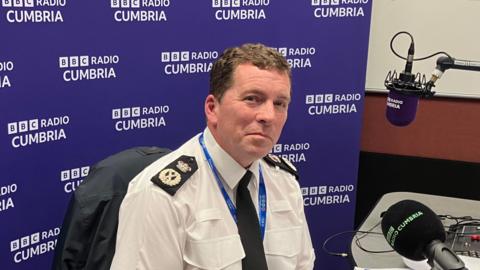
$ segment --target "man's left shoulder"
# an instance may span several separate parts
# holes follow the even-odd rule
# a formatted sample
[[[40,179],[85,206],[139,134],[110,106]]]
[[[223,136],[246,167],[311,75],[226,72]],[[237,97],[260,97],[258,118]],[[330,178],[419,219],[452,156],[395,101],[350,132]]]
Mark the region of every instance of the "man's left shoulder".
[[[288,160],[282,157],[280,157],[270,153],[266,155],[263,159],[266,163],[272,167],[275,167],[285,171],[291,174],[298,180],[299,178],[298,172],[295,166]]]

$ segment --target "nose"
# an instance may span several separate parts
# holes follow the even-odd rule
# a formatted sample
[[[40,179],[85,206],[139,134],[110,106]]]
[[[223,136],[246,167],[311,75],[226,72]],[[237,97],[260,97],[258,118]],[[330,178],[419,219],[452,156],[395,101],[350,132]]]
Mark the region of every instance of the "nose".
[[[273,103],[269,102],[266,102],[259,107],[256,117],[258,122],[265,124],[270,124],[275,118],[275,107]]]

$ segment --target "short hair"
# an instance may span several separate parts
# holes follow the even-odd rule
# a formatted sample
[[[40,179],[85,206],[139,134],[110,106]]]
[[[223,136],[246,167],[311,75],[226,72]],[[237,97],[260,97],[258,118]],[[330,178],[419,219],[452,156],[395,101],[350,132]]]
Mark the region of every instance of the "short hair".
[[[210,87],[209,94],[211,94],[220,101],[227,89],[231,87],[233,83],[233,75],[238,65],[248,63],[253,65],[262,70],[275,70],[281,72],[286,72],[291,82],[291,69],[286,59],[276,50],[259,43],[255,44],[248,43],[240,46],[226,49],[217,59],[213,65],[210,74]]]

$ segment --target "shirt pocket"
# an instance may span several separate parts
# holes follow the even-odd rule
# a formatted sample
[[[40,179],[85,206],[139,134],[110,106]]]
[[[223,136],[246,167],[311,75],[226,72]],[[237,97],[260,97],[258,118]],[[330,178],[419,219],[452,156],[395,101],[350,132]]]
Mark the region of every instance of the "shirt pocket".
[[[266,223],[270,222],[269,228],[265,234],[264,247],[267,261],[270,269],[280,269],[285,270],[296,269],[297,259],[298,254],[301,252],[302,230],[302,223],[297,214],[287,200],[279,200],[277,201],[272,201],[270,205],[270,220]]]
[[[294,227],[270,230],[266,231],[264,245],[266,257],[270,269],[278,269],[287,270],[296,268],[297,260],[297,256],[301,250],[302,226]]]
[[[184,261],[191,265],[200,269],[213,270],[218,270],[222,269],[229,270],[241,270],[241,261],[245,256],[239,235],[230,233],[228,231],[227,225],[219,209],[205,209],[198,212],[195,216],[195,223],[187,231],[187,237],[183,257]]]
[[[201,240],[197,240],[187,239],[184,254],[183,256],[185,261],[189,264],[199,268],[199,269],[214,270],[226,269],[231,270],[241,270],[241,260],[245,257],[240,238],[238,235],[225,236],[227,237]]]

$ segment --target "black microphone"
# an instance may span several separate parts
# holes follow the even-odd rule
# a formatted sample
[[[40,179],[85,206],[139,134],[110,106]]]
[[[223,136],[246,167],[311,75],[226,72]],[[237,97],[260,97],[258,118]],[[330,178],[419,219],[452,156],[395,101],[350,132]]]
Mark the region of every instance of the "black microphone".
[[[468,270],[461,259],[443,243],[447,237],[442,223],[438,217],[431,209],[417,201],[411,200],[403,200],[389,207],[383,216],[381,224],[383,233],[387,241],[392,248],[401,255],[409,259],[417,261],[428,259],[428,263],[433,267],[441,267],[442,270]]]

